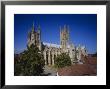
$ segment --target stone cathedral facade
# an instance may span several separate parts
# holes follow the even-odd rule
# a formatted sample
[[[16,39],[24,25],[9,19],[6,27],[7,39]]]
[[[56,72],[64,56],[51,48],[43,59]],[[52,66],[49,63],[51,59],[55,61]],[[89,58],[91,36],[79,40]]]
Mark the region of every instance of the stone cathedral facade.
[[[35,45],[40,49],[38,50],[42,50],[42,45],[44,45],[44,47],[43,51],[42,51],[45,62],[45,65],[54,65],[55,61],[55,58],[62,53],[66,53],[69,54],[69,55],[71,59],[72,64],[79,63],[83,64],[83,62],[81,56],[82,55],[87,56],[87,52],[85,46],[80,46],[80,44],[77,48],[73,43],[70,43],[69,32],[69,26],[65,25],[64,26],[59,28],[60,30],[60,34],[59,32],[60,38],[59,37],[60,41],[60,45],[56,44],[49,43],[45,43],[41,41],[41,29],[39,24],[37,28],[35,28],[34,23],[31,30],[31,32],[28,32],[28,46],[32,45],[33,44]]]

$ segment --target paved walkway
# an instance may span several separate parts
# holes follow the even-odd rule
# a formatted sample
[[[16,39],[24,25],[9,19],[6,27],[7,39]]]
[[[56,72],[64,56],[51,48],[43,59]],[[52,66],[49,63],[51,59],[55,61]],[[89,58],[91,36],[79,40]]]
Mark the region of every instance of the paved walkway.
[[[46,65],[45,64],[44,71],[43,75],[46,76],[57,76],[57,70],[56,72],[55,68],[50,67]]]

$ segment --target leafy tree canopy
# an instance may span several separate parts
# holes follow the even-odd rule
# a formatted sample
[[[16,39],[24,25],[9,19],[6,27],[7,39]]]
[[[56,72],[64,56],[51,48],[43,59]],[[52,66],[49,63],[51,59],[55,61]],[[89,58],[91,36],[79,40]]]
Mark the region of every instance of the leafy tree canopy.
[[[15,74],[24,75],[28,76],[41,75],[42,72],[43,74],[43,68],[45,64],[43,63],[45,63],[43,59],[43,56],[39,50],[35,45],[31,45],[31,46],[26,48],[28,49],[24,51],[20,56],[18,60],[20,61],[18,62],[16,62],[15,65]],[[21,73],[16,73],[19,72]]]
[[[71,66],[71,60],[68,54],[64,53],[63,53],[59,55],[58,55],[55,60],[55,65],[57,68],[61,68],[67,66]]]

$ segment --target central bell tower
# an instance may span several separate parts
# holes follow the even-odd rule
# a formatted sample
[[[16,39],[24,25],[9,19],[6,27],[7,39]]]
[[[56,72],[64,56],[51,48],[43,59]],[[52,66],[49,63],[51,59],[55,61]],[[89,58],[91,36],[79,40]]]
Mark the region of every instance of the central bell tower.
[[[65,25],[64,26],[62,29],[60,26],[60,44],[63,51],[65,52],[68,47],[69,39],[69,26]]]

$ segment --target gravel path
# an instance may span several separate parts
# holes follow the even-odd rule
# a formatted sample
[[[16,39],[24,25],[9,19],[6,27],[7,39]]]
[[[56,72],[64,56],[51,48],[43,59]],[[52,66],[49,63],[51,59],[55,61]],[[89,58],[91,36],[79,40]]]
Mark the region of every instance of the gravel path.
[[[57,76],[57,71],[53,68],[46,65],[45,64],[44,71],[43,75],[46,76]]]

